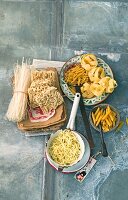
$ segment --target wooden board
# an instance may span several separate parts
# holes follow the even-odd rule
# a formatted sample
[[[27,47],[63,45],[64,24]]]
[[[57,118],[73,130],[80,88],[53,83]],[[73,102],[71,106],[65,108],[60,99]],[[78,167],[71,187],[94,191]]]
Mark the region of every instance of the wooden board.
[[[52,131],[60,129],[64,124],[66,120],[67,116],[66,115],[66,110],[64,102],[62,105],[58,106],[58,109],[57,107],[55,115],[48,120],[43,122],[31,122],[28,116],[28,114],[26,118],[26,119],[22,121],[17,123],[18,128],[23,131],[34,131],[34,129],[37,133],[38,129],[40,131]],[[49,67],[51,68],[49,68],[45,69],[48,70],[53,70],[55,73],[55,78],[56,76],[55,81],[56,79],[55,83],[55,87],[57,87],[57,88],[62,95],[59,83],[58,73],[56,69],[56,68]]]

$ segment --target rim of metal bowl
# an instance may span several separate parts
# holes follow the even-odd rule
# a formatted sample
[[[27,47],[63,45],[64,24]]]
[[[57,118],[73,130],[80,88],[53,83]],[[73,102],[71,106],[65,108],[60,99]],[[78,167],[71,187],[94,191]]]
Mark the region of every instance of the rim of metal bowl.
[[[61,82],[64,82],[67,87],[68,87],[68,84],[65,82],[64,77],[62,74],[64,74],[65,68],[67,64],[71,59],[79,57],[81,57],[85,54],[80,54],[82,55],[77,55],[72,57],[65,62],[60,71],[60,85],[62,90],[66,96],[66,97],[72,101],[73,101],[74,97],[74,95],[70,90],[69,88],[69,90],[72,95],[72,97],[71,97],[66,93],[65,93],[62,85]],[[103,95],[98,97],[94,97],[89,99],[85,98],[83,98],[84,102],[84,105],[89,106],[91,106],[99,104],[106,100],[110,94],[104,93]],[[96,58],[103,63],[105,63],[105,64],[109,69],[111,73],[111,78],[113,78],[113,74],[112,70],[106,62],[102,59],[98,57]],[[89,103],[89,104],[84,101],[88,100],[86,101],[91,101],[95,100],[96,99],[95,103]],[[101,98],[102,96],[102,98],[103,99],[98,101],[98,98]],[[61,80],[61,77],[63,77],[63,80]]]
[[[98,107],[103,108],[105,107],[110,106],[111,109],[115,112],[116,112],[117,116],[116,125],[110,130],[106,132],[103,133],[108,133],[113,131],[118,127],[120,120],[120,115],[117,109],[116,108],[109,104],[101,104],[96,106],[91,110],[91,111],[89,115],[89,120],[92,127],[99,132],[100,132],[100,129],[93,124],[92,120],[91,113],[95,111]]]
[[[67,168],[77,164],[77,163],[81,161],[85,152],[85,145],[83,139],[84,138],[82,138],[80,133],[74,130],[71,130],[77,138],[78,141],[81,147],[83,144],[84,148],[83,153],[82,152],[81,157],[80,155],[76,161],[75,160],[73,164],[67,165],[60,165],[54,161],[50,155],[48,145],[49,144],[50,146],[49,141],[51,143],[53,139],[52,137],[57,137],[55,134],[59,134],[59,130],[60,131],[59,129],[56,133],[50,136],[49,140],[48,140],[45,152],[46,152],[47,157],[49,157],[49,159],[53,162],[51,163],[55,163],[53,164],[59,167],[66,168]]]

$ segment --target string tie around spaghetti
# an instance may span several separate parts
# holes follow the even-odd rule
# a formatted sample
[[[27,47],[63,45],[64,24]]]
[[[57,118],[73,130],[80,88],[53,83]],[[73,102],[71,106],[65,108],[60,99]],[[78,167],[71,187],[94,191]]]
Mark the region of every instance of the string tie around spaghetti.
[[[14,93],[25,93],[23,94],[28,95],[28,93],[23,91],[14,91]]]

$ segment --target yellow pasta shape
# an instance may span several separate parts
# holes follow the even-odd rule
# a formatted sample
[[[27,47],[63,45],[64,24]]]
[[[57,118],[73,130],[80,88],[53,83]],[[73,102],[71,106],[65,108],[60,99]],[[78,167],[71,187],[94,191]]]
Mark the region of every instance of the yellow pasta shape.
[[[100,110],[97,115],[96,118],[96,122],[97,122],[102,112],[102,110]]]
[[[100,108],[98,107],[95,113],[95,118],[96,116],[100,110]]]
[[[88,71],[94,67],[95,67],[99,64],[98,63],[96,56],[92,54],[84,54],[81,59],[81,63],[82,67]]]
[[[95,112],[95,113],[92,114],[92,118],[93,122],[96,127],[101,123],[103,131],[106,132],[110,130],[115,126],[117,118],[116,117],[116,113],[109,107],[111,106],[108,106],[104,109],[100,109],[100,107],[97,108]]]
[[[68,85],[72,85],[74,86],[76,85],[81,86],[82,96],[89,99],[94,97],[98,97],[104,94],[105,93],[112,93],[115,88],[117,85],[116,81],[112,78],[106,75],[104,67],[98,66],[98,62],[96,56],[92,54],[85,54],[81,56],[81,58],[80,63],[74,63],[65,71],[64,75],[65,83],[66,81]],[[89,87],[84,87],[84,84],[87,84],[85,83],[89,84]]]
[[[95,125],[96,121],[94,113],[92,111],[92,114],[91,114],[94,125]]]
[[[106,111],[106,113],[102,120],[105,120],[110,113],[110,111]]]
[[[74,64],[74,65],[73,67],[68,69],[65,73],[65,80],[68,84],[75,85],[82,85],[86,82],[88,81],[88,75],[85,69],[82,68],[80,64]]]
[[[116,119],[114,117],[111,112],[109,116],[112,122]]]
[[[101,114],[96,124],[96,126],[98,126],[102,118],[102,114]]]

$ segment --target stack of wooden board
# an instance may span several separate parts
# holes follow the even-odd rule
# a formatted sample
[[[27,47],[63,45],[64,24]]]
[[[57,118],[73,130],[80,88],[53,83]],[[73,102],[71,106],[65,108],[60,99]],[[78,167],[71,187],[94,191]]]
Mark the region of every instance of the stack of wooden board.
[[[32,134],[35,130],[36,132],[39,131],[45,132],[48,131],[55,131],[61,128],[64,124],[66,120],[66,111],[64,102],[60,105],[59,105],[55,111],[55,113],[51,118],[46,121],[40,122],[31,122],[30,118],[27,112],[27,116],[26,119],[22,121],[17,123],[18,128],[23,131],[30,131]],[[56,69],[57,68],[52,67],[45,69],[45,70],[49,71],[50,70],[54,71],[55,75],[55,86],[57,89],[61,94],[62,95],[59,83],[58,73]],[[42,70],[44,69],[39,69]]]

